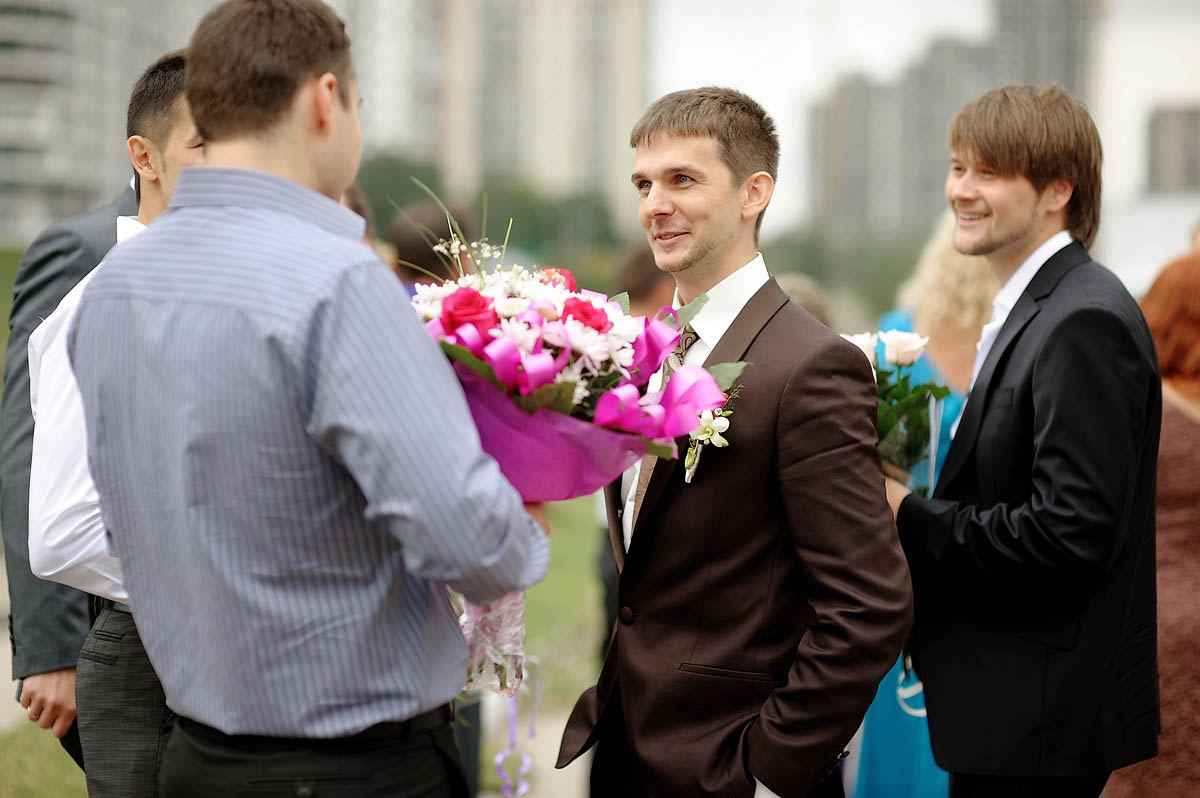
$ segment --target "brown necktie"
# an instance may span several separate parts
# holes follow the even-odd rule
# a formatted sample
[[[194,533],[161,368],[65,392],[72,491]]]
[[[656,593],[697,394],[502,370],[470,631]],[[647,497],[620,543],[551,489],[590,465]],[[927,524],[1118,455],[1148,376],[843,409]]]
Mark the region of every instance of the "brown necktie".
[[[660,389],[665,387],[670,376],[682,365],[688,349],[698,340],[698,335],[690,324],[684,327],[679,341],[664,363],[662,380],[660,384]],[[631,530],[634,528],[657,458],[654,454],[646,454],[642,460],[634,495],[633,516],[631,520]]]

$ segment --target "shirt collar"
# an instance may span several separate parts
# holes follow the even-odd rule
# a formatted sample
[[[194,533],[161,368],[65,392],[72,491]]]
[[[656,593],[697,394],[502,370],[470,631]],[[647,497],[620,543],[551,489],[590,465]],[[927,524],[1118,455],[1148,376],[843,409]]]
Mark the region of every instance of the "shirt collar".
[[[1057,252],[1071,243],[1072,239],[1068,231],[1062,230],[1053,235],[1037,248],[1022,264],[998,292],[993,301],[993,319],[1003,316],[1007,316],[1040,268]]]
[[[365,220],[328,197],[283,177],[271,173],[250,169],[209,166],[183,168],[169,204],[172,209],[187,207],[218,206],[268,210],[298,217],[336,235],[361,240],[365,229]]]
[[[145,230],[146,226],[135,216],[118,216],[116,220],[116,242],[120,243]]]
[[[708,301],[690,322],[697,335],[710,349],[715,346],[754,294],[770,279],[762,254],[758,253],[755,258],[706,292]],[[678,308],[678,292],[674,302]]]

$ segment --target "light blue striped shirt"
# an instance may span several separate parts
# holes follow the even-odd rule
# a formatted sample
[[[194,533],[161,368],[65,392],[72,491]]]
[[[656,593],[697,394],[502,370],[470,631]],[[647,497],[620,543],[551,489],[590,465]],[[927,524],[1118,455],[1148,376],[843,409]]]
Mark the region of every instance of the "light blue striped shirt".
[[[381,722],[405,719],[450,700],[464,684],[467,652],[444,585],[482,603],[544,577],[549,544],[480,444],[454,373],[418,321],[398,280],[361,242],[362,220],[329,199],[275,175],[248,170],[200,167],[183,170],[169,209],[145,233],[115,248],[85,293],[68,345],[84,402],[91,470],[145,646],[175,712],[231,734],[313,737],[347,736]]]

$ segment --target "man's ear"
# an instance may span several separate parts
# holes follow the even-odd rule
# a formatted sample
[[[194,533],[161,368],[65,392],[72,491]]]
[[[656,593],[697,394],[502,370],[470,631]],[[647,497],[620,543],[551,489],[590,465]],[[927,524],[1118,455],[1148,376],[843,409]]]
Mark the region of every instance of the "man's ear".
[[[312,99],[315,125],[318,131],[323,133],[328,131],[332,123],[332,118],[335,111],[334,104],[342,102],[339,93],[339,82],[337,76],[332,73],[323,73],[311,84],[313,91]]]
[[[126,144],[130,161],[134,169],[138,173],[140,182],[151,182],[158,181],[159,177],[154,162],[157,157],[157,150],[153,142],[141,135],[133,135],[128,138]],[[152,152],[155,157],[151,157]]]
[[[1054,212],[1065,210],[1073,194],[1074,187],[1072,182],[1064,178],[1058,178],[1047,184],[1044,195],[1047,201],[1047,211]]]
[[[760,171],[751,175],[746,181],[744,191],[744,196],[742,208],[742,219],[756,218],[767,206],[773,195],[774,180],[766,171]]]

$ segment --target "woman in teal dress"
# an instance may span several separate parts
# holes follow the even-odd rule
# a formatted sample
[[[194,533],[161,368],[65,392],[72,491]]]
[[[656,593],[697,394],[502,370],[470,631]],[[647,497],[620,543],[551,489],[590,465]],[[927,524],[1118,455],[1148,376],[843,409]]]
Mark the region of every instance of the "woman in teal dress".
[[[898,308],[882,316],[878,329],[914,331],[930,338],[925,354],[911,367],[913,385],[931,380],[951,388],[952,394],[943,400],[934,473],[939,474],[951,441],[951,429],[961,411],[970,379],[980,327],[990,319],[997,283],[983,258],[960,255],[953,247],[954,217],[947,212],[921,254],[916,271],[898,292]],[[876,696],[864,720],[855,773],[846,778],[849,798],[945,798],[948,794],[948,774],[936,765],[931,751],[922,693],[914,675],[903,678],[899,661],[881,682]],[[915,484],[924,484],[928,466],[920,464],[912,470]],[[876,354],[881,363],[883,353],[881,344]]]

